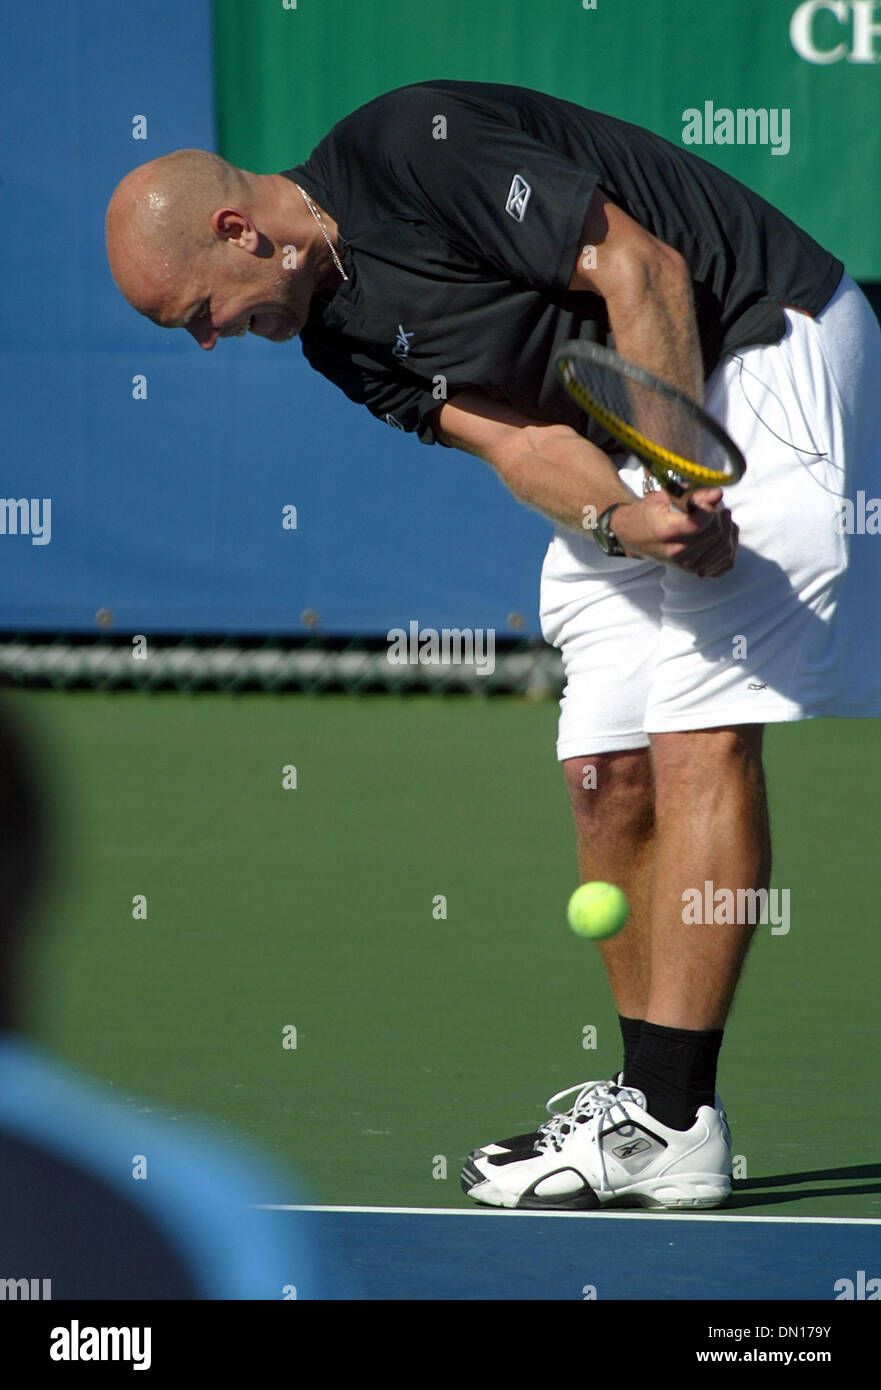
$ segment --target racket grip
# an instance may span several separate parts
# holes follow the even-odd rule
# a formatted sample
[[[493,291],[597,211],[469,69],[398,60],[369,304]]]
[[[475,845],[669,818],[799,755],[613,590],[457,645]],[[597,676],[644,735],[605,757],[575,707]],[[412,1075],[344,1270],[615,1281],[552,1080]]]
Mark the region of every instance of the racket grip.
[[[684,487],[669,477],[664,483],[665,490],[670,494],[670,509],[688,513],[694,510],[693,489]]]

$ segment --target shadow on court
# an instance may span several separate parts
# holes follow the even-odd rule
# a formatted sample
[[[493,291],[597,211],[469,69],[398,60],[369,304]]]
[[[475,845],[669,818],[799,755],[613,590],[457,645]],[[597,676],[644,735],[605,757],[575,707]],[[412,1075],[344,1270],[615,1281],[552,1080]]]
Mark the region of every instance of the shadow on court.
[[[734,1180],[732,1194],[726,1206],[726,1210],[805,1200],[813,1197],[846,1196],[866,1196],[881,1192],[881,1164],[866,1164]],[[801,1186],[802,1184],[839,1183],[848,1182],[846,1186]],[[799,1186],[798,1192],[782,1193],[778,1189]],[[761,1195],[761,1189],[775,1189],[774,1194]],[[851,1179],[864,1180],[847,1182]]]

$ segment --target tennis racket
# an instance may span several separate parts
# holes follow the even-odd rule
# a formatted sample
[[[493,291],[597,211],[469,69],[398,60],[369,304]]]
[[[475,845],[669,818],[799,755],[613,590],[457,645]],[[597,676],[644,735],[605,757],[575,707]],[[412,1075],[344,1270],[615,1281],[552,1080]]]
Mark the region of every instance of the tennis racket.
[[[620,357],[615,351],[595,343],[572,340],[561,346],[555,357],[556,374],[572,399],[620,443],[640,458],[659,484],[675,498],[686,498],[678,505],[688,507],[687,493],[697,487],[731,486],[739,481],[747,468],[743,456],[726,431],[689,397],[649,371]]]

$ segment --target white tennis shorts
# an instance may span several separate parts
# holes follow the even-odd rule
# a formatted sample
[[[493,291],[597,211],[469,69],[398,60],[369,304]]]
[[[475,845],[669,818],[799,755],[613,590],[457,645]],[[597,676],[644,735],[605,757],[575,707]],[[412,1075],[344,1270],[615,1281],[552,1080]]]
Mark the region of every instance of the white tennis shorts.
[[[786,309],[786,336],[776,345],[751,347],[724,357],[707,382],[706,405],[739,445],[747,461],[747,474],[724,497],[741,532],[734,568],[722,579],[701,579],[656,562],[604,556],[590,534],[557,530],[543,562],[540,605],[543,636],[562,653],[566,682],[561,702],[557,749],[559,759],[647,746],[650,733],[834,716],[881,716],[881,331],[870,304],[848,276],[817,318]],[[620,471],[624,481],[641,496],[644,469],[631,457]]]

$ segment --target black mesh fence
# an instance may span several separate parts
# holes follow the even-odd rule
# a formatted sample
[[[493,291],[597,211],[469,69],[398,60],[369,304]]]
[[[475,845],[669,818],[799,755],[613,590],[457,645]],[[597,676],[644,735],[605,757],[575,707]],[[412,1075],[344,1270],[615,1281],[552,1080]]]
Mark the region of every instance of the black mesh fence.
[[[513,693],[539,698],[558,696],[564,683],[559,653],[540,639],[504,639],[475,654],[463,641],[440,653],[411,646],[409,657],[397,658],[385,639],[236,637],[158,636],[146,634],[85,636],[0,633],[0,681],[7,686],[67,689],[209,690],[236,691],[364,692]]]

